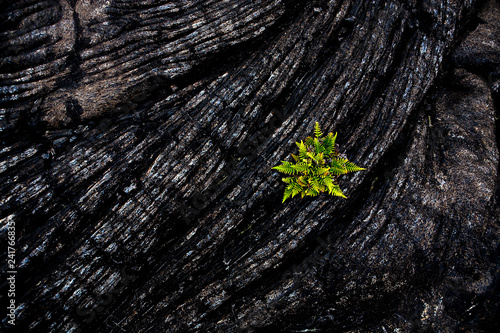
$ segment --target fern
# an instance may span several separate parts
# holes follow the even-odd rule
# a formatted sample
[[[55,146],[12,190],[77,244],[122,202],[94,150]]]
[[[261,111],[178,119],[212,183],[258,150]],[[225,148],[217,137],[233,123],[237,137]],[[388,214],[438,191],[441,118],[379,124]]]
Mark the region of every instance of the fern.
[[[305,140],[305,145],[307,146],[311,146],[313,145],[314,139],[312,137],[308,136]]]
[[[367,170],[358,166],[347,159],[339,156],[336,145],[337,134],[329,133],[324,137],[317,121],[314,128],[315,139],[309,136],[303,141],[295,142],[300,151],[298,155],[291,154],[296,164],[283,160],[281,165],[273,167],[273,169],[291,176],[282,179],[287,185],[284,192],[283,201],[300,193],[301,197],[308,196],[317,196],[322,192],[327,192],[331,195],[346,198],[337,181],[339,176],[347,173]]]
[[[298,145],[299,151],[299,157],[301,160],[305,160],[308,152],[308,150],[305,144],[301,141],[300,143],[298,142],[296,142],[297,147]]]
[[[346,161],[344,164],[345,167],[348,172],[353,172],[365,170],[365,169],[360,167],[349,161]]]
[[[346,198],[347,198],[344,194],[342,190],[340,189],[339,185],[335,184],[331,190],[328,192],[332,195],[341,197]]]
[[[330,170],[333,174],[338,175],[340,175],[348,173],[348,171],[346,167],[345,166],[345,161],[347,161],[347,160],[340,158],[334,158],[333,157],[332,162],[330,165]]]
[[[302,162],[298,162],[297,164],[291,166],[294,170],[298,172],[307,173],[309,167],[306,163]]]
[[[337,134],[333,135],[333,133],[329,133],[323,140],[323,145],[325,148],[325,153],[326,155],[330,155],[335,154],[333,155],[338,155],[337,151],[336,153],[335,142]]]
[[[316,153],[320,153],[325,151],[325,148],[323,144],[319,142],[318,138],[316,138],[313,140],[314,148],[315,146],[315,151]]]
[[[314,128],[315,136],[315,137],[319,139],[319,138],[323,136],[323,134],[321,130],[320,129],[319,123],[317,121],[315,124],[315,130]]]
[[[277,170],[280,172],[285,173],[290,175],[294,175],[298,172],[294,169],[294,164],[293,166],[290,162],[284,161],[282,161],[282,165],[274,167],[272,168]]]
[[[287,187],[285,190],[284,194],[283,203],[288,197],[292,196],[293,191],[292,190],[290,187]]]

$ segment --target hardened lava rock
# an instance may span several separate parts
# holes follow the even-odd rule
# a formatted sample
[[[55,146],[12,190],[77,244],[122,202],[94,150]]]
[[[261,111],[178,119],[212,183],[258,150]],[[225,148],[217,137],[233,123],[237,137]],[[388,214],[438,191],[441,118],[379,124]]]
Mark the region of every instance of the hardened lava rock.
[[[500,12],[498,1],[446,0],[402,1],[195,0],[189,1],[158,0],[2,1],[0,17],[0,213],[3,259],[8,228],[16,227],[16,329],[32,332],[256,332],[260,331],[383,332],[487,332],[498,327],[499,212],[498,139]],[[339,178],[348,200],[329,196],[281,201],[284,188],[280,175],[271,168],[295,151],[294,143],[310,135],[316,120],[325,132],[338,132],[339,151],[367,171]],[[4,318],[3,329],[13,328]]]

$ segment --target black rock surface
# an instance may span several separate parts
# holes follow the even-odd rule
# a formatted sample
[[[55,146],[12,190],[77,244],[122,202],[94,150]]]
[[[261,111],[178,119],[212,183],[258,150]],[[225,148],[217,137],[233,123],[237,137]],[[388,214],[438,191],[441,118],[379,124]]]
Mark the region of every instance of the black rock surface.
[[[31,332],[489,332],[499,329],[500,296],[498,111],[500,106],[500,1],[446,0],[378,0],[300,1],[296,0],[88,1],[1,1],[0,26],[0,229],[3,272],[8,272],[8,227],[15,227],[16,330]],[[280,174],[271,169],[296,149],[294,142],[310,135],[317,120],[325,132],[337,132],[341,153],[368,170],[340,178],[348,200],[329,196],[281,201],[284,188]],[[2,279],[2,300],[10,302],[9,283]],[[1,324],[6,331],[13,328],[6,316]]]

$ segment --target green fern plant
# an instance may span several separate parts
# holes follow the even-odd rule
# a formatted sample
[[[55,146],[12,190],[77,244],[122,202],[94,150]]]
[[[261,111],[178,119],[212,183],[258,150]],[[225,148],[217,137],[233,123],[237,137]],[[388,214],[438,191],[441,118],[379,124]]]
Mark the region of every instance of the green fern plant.
[[[324,137],[319,125],[317,121],[314,130],[314,138],[308,136],[305,141],[295,142],[299,149],[298,155],[290,154],[296,163],[282,161],[282,164],[271,168],[290,176],[281,179],[287,184],[284,193],[283,201],[300,193],[302,198],[305,196],[316,196],[323,192],[327,192],[331,195],[347,198],[346,197],[337,183],[339,176],[352,172],[367,170],[356,165],[340,155],[337,150],[335,143],[337,134],[330,133]]]

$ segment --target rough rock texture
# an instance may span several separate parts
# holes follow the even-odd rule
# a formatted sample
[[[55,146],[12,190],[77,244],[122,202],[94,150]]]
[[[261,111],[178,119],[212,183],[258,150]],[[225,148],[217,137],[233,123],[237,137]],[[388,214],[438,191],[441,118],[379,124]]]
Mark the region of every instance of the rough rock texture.
[[[496,327],[499,308],[499,163],[497,122],[500,92],[500,2],[479,3],[469,0],[379,1],[218,0],[196,1],[148,0],[46,1],[25,0],[0,3],[0,216],[2,237],[6,237],[9,224],[16,227],[17,327],[32,332],[187,332],[289,331],[312,330],[331,332],[485,332]],[[294,151],[294,142],[310,134],[315,120],[327,131],[337,131],[340,149],[355,163],[369,170],[341,179],[348,200],[325,196],[281,202],[284,187],[279,174],[270,169]]]

